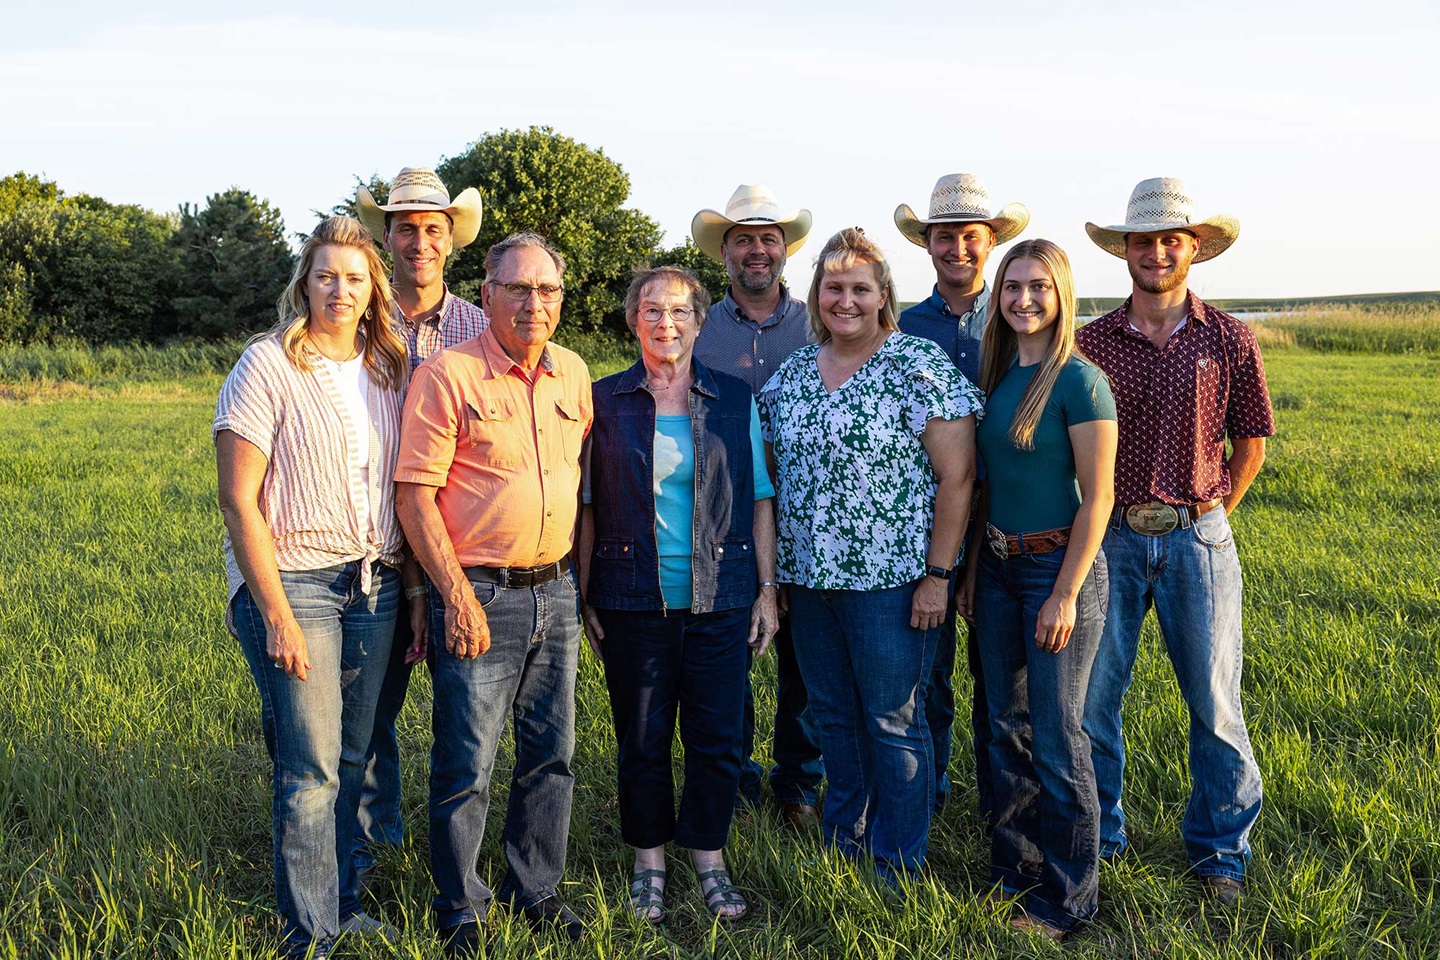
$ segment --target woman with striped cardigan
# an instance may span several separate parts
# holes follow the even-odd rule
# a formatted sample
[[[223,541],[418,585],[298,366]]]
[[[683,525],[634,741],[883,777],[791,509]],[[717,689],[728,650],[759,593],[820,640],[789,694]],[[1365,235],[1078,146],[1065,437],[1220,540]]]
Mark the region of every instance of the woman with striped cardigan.
[[[393,482],[408,354],[393,325],[394,307],[385,270],[369,232],[353,218],[326,219],[304,243],[296,270],[280,300],[278,324],[251,342],[221,389],[214,426],[229,592],[227,627],[240,643],[259,693],[265,740],[273,765],[274,870],[277,904],[284,925],[282,953],[325,955],[336,935],[350,931],[394,932],[361,912],[351,851],[365,755],[397,617],[404,540],[394,509]],[[422,589],[418,566],[405,571],[406,590]],[[417,645],[424,642],[423,605],[421,611]]]

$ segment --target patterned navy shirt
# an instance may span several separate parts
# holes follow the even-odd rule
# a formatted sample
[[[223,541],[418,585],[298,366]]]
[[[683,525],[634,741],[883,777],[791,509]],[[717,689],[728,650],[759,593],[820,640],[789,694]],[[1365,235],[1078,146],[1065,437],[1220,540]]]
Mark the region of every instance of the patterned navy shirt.
[[[901,313],[900,330],[909,335],[924,337],[939,345],[966,379],[977,387],[980,373],[981,338],[987,318],[990,290],[987,283],[976,299],[971,310],[962,315],[955,315],[940,294],[937,286],[930,297],[913,305]]]
[[[694,349],[694,357],[706,366],[739,377],[749,385],[754,396],[790,354],[811,341],[806,304],[791,297],[785,285],[780,284],[780,301],[774,313],[758,323],[747,316],[729,292],[709,309],[706,322],[698,334]]]

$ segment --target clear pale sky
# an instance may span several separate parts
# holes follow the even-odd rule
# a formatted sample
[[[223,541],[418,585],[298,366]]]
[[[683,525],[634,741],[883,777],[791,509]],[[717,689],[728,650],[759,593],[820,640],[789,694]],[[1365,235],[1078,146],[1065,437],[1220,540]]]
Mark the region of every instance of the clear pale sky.
[[[62,188],[167,211],[235,184],[273,202],[296,232],[351,190],[354,177],[437,163],[487,132],[542,124],[607,152],[632,178],[631,205],[654,217],[677,244],[700,207],[721,208],[737,183],[767,183],[785,205],[811,208],[816,228],[787,271],[793,284],[804,284],[823,239],[842,226],[861,224],[891,255],[902,299],[918,299],[934,281],[928,258],[893,227],[893,207],[904,201],[923,214],[935,179],[946,172],[978,172],[999,204],[1019,199],[1032,209],[1026,236],[1052,238],[1072,255],[1081,295],[1123,295],[1130,288],[1124,265],[1089,242],[1083,223],[1119,223],[1133,184],[1149,176],[1184,178],[1203,216],[1222,211],[1240,218],[1241,238],[1224,256],[1193,271],[1192,287],[1206,297],[1277,297],[1440,289],[1440,5],[1420,0],[1136,4],[1021,0],[990,3],[561,3],[412,3],[194,2],[76,3],[60,0],[7,9],[0,38],[0,175],[20,169],[56,180]]]

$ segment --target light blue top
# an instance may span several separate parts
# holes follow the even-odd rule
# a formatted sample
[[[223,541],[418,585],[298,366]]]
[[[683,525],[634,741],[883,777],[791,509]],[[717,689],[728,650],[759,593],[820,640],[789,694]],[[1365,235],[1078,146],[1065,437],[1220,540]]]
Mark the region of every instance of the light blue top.
[[[653,451],[653,465],[658,557],[661,590],[667,608],[689,609],[693,599],[692,566],[695,496],[695,469],[694,439],[689,414],[657,415]],[[757,409],[752,399],[750,433],[755,495],[757,501],[773,497],[775,492],[767,471]]]

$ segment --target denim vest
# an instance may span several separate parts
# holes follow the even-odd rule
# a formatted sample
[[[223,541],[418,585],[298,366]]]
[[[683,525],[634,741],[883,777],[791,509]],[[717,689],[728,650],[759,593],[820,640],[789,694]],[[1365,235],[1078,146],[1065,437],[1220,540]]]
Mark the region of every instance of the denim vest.
[[[660,585],[653,472],[654,464],[655,404],[642,361],[629,369],[598,381],[593,387],[594,420],[590,437],[590,484],[595,533],[586,594],[591,606],[614,610],[664,610]],[[751,393],[744,381],[692,361],[694,380],[688,395],[695,453],[695,501],[692,558],[693,613],[706,613],[750,606],[759,590],[753,532],[754,480],[750,440]]]

